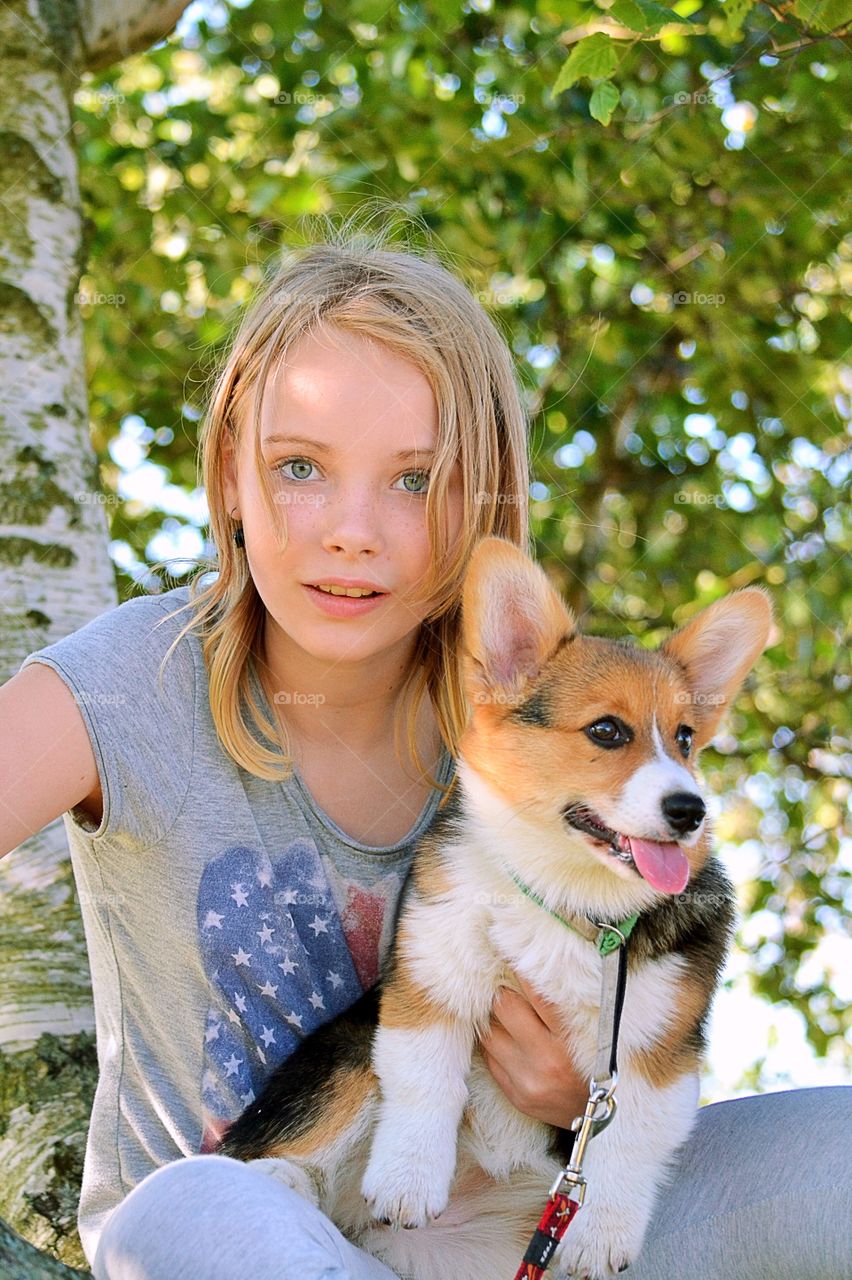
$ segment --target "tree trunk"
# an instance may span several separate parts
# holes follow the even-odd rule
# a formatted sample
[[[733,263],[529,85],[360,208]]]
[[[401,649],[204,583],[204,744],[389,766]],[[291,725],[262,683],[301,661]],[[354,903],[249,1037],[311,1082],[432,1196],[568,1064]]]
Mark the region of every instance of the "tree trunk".
[[[0,1273],[4,1280],[71,1280],[75,1277],[90,1277],[90,1272],[70,1267],[46,1254],[40,1252],[3,1222],[0,1220]]]
[[[9,0],[0,7],[0,160],[4,200],[0,234],[0,454],[0,683],[12,678],[27,654],[72,632],[117,603],[98,469],[89,438],[82,330],[76,294],[87,256],[72,131],[72,100],[81,75],[167,36],[187,2],[51,0]],[[0,862],[0,1214],[34,1244],[75,1266],[85,1262],[75,1225],[88,1120],[97,1074],[89,968],[63,824],[59,818]],[[17,1278],[77,1274],[39,1253],[0,1223],[0,1275]]]

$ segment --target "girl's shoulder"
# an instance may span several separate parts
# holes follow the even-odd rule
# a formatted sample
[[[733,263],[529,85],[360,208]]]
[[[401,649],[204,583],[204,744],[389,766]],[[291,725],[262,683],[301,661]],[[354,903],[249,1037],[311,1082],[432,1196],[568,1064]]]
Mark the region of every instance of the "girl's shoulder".
[[[92,730],[106,733],[108,724],[116,733],[121,734],[121,717],[132,707],[138,721],[155,718],[161,724],[175,711],[183,722],[190,712],[203,662],[199,638],[192,631],[174,643],[193,616],[193,610],[183,608],[189,601],[189,589],[186,585],[161,594],[136,596],[105,611],[62,638],[26,656],[20,670],[36,662],[52,667],[68,685]]]
[[[90,670],[106,666],[115,661],[130,667],[146,664],[157,653],[164,652],[192,618],[194,612],[189,607],[189,586],[182,586],[163,593],[135,596],[101,613],[60,639],[28,655],[20,669],[35,661],[50,658],[57,662],[75,665],[82,661]],[[190,631],[184,639],[197,644],[197,638]]]
[[[58,641],[29,655],[20,668],[38,662],[51,667],[63,679],[77,704],[87,730],[98,769],[99,797],[93,793],[93,804],[80,828],[92,838],[151,842],[161,837],[172,823],[188,787],[194,758],[197,705],[203,661],[198,638],[191,632],[177,644],[173,643],[193,616],[193,609],[181,609],[189,600],[189,587],[180,587],[158,595],[137,596],[107,610]]]

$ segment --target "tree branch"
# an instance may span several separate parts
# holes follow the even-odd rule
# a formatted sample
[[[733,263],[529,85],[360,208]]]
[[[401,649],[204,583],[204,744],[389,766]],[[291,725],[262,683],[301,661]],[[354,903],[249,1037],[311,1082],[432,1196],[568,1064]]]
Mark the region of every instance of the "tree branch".
[[[80,0],[79,13],[79,35],[82,45],[82,56],[85,69],[90,72],[98,71],[132,54],[147,48],[165,38],[171,33],[188,4],[188,0]]]
[[[89,1272],[70,1267],[47,1254],[42,1253],[12,1229],[7,1223],[0,1219],[0,1274],[7,1280],[92,1280]]]

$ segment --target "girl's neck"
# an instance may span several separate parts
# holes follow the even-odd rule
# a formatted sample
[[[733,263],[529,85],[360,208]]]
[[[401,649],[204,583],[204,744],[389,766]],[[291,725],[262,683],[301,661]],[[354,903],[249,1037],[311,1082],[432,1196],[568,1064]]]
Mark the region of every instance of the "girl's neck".
[[[403,693],[405,669],[396,658],[396,665],[383,673],[373,670],[365,677],[363,673],[354,674],[342,665],[329,673],[328,664],[321,664],[323,679],[309,673],[297,675],[285,666],[286,675],[281,674],[282,668],[264,657],[260,664],[260,675],[270,708],[279,716],[294,746],[300,744],[305,751],[346,751],[365,756],[381,756],[394,748],[394,713]],[[424,697],[419,708],[416,733],[418,744],[441,744],[430,698]],[[402,710],[403,726],[411,695],[409,690]]]

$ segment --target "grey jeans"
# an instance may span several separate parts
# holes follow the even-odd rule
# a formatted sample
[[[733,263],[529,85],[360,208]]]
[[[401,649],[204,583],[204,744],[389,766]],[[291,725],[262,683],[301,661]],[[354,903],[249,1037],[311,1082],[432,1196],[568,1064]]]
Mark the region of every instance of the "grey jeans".
[[[829,1086],[752,1096],[703,1106],[669,1189],[661,1196],[641,1255],[624,1275],[635,1280],[852,1280],[852,1086]],[[179,1160],[151,1173],[115,1208],[102,1234],[93,1268],[96,1280],[277,1280],[396,1280],[388,1267],[349,1243],[326,1217],[304,1199],[248,1165],[226,1157],[205,1154]]]

